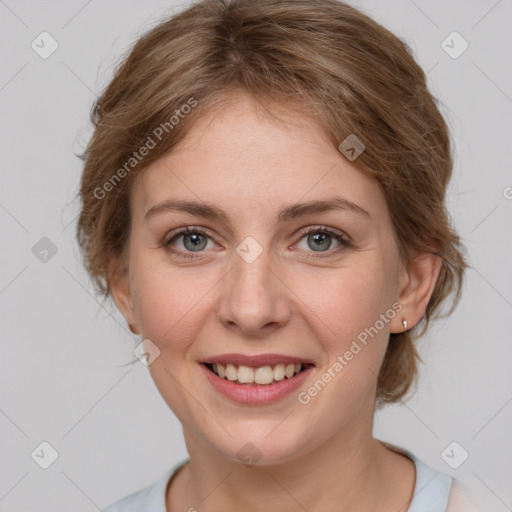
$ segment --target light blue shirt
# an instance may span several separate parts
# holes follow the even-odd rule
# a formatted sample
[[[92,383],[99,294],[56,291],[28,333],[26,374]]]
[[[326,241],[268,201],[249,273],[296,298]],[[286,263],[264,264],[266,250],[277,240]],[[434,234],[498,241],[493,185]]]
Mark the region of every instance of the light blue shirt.
[[[435,470],[426,465],[410,452],[401,449],[416,465],[416,481],[412,501],[407,512],[446,512],[453,477]],[[155,484],[135,492],[105,508],[103,512],[167,512],[165,491],[169,480],[180,467],[189,462],[189,459],[185,459],[166,472]]]

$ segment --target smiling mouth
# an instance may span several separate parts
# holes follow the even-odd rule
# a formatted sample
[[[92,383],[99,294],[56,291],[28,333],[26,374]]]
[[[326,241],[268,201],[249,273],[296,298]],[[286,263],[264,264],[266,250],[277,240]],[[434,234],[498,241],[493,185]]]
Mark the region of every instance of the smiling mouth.
[[[268,365],[256,368],[242,365],[214,363],[215,364],[206,363],[202,363],[213,373],[222,379],[230,381],[236,384],[255,385],[271,385],[286,379],[291,379],[308,368],[315,365],[306,363]]]

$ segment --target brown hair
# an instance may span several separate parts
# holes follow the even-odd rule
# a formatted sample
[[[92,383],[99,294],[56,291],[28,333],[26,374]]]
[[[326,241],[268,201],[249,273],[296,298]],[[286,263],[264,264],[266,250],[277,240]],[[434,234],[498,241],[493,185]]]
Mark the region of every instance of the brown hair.
[[[419,356],[412,339],[421,337],[432,319],[451,315],[460,298],[465,268],[464,248],[452,226],[445,204],[445,192],[452,173],[451,139],[437,101],[427,89],[425,73],[415,61],[407,44],[352,6],[333,0],[203,0],[162,22],[139,38],[118,66],[114,76],[92,108],[91,119],[95,130],[83,155],[84,165],[79,194],[82,205],[77,228],[77,236],[86,267],[98,291],[107,299],[111,294],[109,263],[114,256],[125,265],[130,229],[130,191],[135,176],[173,148],[185,135],[195,119],[241,92],[250,95],[271,114],[278,107],[299,105],[323,123],[335,147],[353,133],[367,148],[352,164],[380,183],[389,209],[402,262],[408,263],[407,247],[441,255],[442,268],[422,321],[410,331],[391,334],[388,349],[378,378],[377,405],[400,400],[416,381]],[[453,298],[450,310],[441,315],[441,306],[452,293]]]

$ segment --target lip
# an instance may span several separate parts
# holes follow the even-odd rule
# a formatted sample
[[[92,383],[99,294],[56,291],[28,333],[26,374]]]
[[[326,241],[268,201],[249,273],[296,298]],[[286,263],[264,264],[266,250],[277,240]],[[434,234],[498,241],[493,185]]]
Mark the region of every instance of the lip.
[[[289,356],[281,354],[270,354],[272,353],[250,356],[237,353],[231,353],[229,354],[223,354],[207,358],[201,361],[203,363],[207,363],[212,364],[217,363],[226,364],[231,363],[238,366],[243,365],[256,368],[268,365],[273,366],[281,363],[283,364],[300,363],[314,366],[313,361],[299,357]]]
[[[290,394],[300,386],[313,370],[313,366],[308,366],[300,372],[291,378],[285,378],[282,380],[269,385],[247,384],[238,384],[220,377],[210,370],[204,363],[200,363],[199,365],[209,382],[216,391],[226,397],[238,403],[248,405],[261,405],[273,403]]]

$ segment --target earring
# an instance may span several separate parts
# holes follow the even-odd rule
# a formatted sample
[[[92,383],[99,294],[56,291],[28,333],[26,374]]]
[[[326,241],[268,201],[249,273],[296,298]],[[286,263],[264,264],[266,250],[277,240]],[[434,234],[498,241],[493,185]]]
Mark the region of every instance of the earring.
[[[408,323],[407,320],[403,319],[402,322],[404,329],[405,330],[407,330]]]

